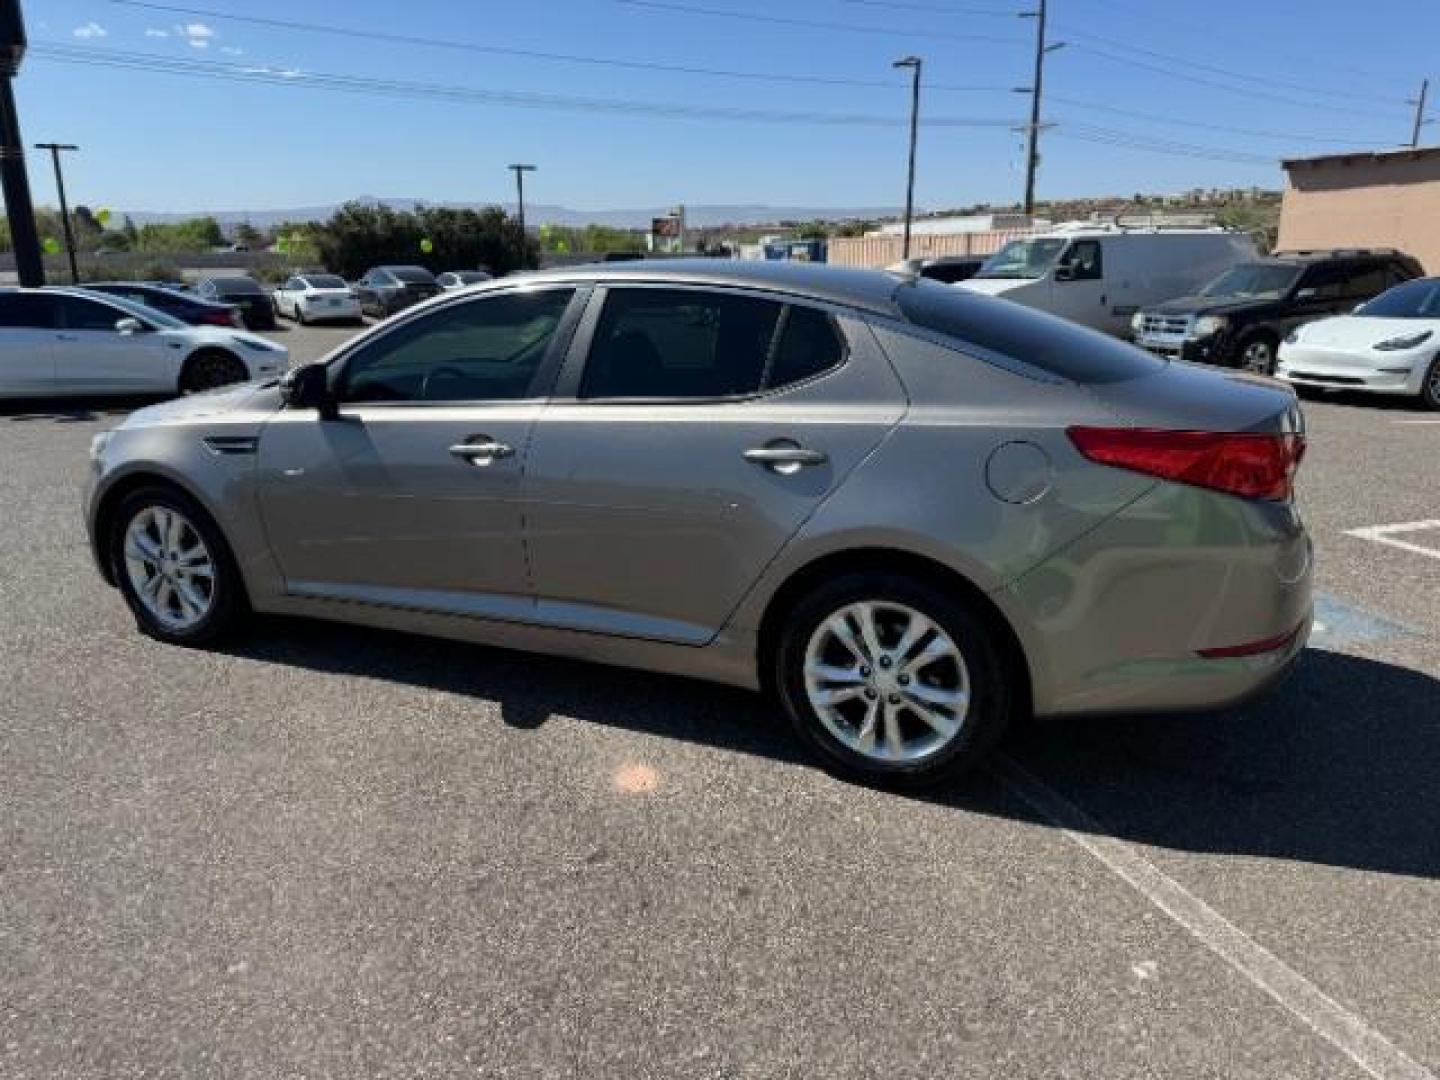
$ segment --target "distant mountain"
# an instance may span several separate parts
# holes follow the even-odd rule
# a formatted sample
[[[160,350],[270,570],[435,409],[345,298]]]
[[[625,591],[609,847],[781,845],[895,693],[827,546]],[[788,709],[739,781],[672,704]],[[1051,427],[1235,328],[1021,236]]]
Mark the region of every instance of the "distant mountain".
[[[875,219],[898,216],[901,210],[891,207],[772,206],[760,204],[686,206],[687,225],[700,228],[761,225],[789,221]],[[203,215],[214,216],[223,226],[248,221],[257,228],[267,228],[279,222],[323,221],[331,216],[340,204],[276,209],[156,212],[146,211],[124,211],[137,223],[170,222]],[[595,210],[579,210],[557,205],[527,203],[526,214],[528,223],[581,227],[592,223],[620,228],[648,228],[653,218],[667,214],[673,207]],[[370,205],[384,205],[401,211],[423,206],[476,209],[497,204],[484,202],[435,201],[390,197],[363,196],[353,200]],[[514,212],[514,203],[499,203],[508,212]]]

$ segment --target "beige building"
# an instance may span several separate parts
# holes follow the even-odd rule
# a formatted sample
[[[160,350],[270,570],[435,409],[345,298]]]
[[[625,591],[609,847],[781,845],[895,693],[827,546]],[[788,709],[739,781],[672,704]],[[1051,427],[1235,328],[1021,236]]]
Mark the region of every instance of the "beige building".
[[[1343,154],[1283,161],[1289,179],[1283,197],[1277,249],[1286,250],[1349,247],[1392,247],[1418,258],[1428,274],[1440,275],[1440,147],[1369,153]]]

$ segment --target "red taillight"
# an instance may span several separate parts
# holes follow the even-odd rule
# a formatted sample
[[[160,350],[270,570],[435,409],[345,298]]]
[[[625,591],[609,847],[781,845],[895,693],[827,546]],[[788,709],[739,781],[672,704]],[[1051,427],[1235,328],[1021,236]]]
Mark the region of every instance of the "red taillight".
[[[1293,480],[1305,450],[1304,436],[1296,434],[1283,435],[1123,428],[1071,427],[1067,433],[1078,450],[1091,461],[1248,498],[1285,501],[1293,495]]]
[[[210,311],[201,311],[200,318],[203,324],[228,327],[232,326],[232,314],[228,311],[220,310]]]

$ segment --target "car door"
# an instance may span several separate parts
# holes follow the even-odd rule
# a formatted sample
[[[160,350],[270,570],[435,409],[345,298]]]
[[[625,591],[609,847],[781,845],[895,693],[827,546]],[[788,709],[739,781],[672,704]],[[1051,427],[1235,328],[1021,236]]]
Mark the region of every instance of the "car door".
[[[1280,327],[1283,332],[1321,318],[1348,313],[1359,301],[1353,298],[1356,280],[1372,267],[1355,260],[1337,260],[1318,263],[1307,267],[1296,286],[1292,308]]]
[[[54,336],[54,378],[57,393],[134,394],[166,392],[174,389],[176,364],[161,334],[125,309],[95,299],[65,294],[55,295],[57,320]],[[116,324],[127,318],[140,323],[142,330],[121,333]]]
[[[55,392],[54,371],[55,297],[38,293],[0,293],[0,396],[15,397],[44,396]]]
[[[864,324],[820,308],[741,290],[628,286],[598,290],[554,398],[536,427],[525,478],[527,533],[539,621],[551,625],[699,645],[713,637],[767,564],[822,502],[875,446],[904,412],[903,392]]]
[[[1117,329],[1117,320],[1111,315],[1102,243],[1099,239],[1078,239],[1071,242],[1053,270],[1051,311],[1064,318],[1099,330],[1110,331]]]
[[[291,595],[494,618],[522,618],[531,607],[519,493],[531,431],[553,379],[580,304],[575,286],[517,288],[440,307],[365,340],[332,363],[331,383],[339,402],[338,418],[327,420],[309,410],[283,410],[265,426],[257,449],[260,504],[268,536]]]

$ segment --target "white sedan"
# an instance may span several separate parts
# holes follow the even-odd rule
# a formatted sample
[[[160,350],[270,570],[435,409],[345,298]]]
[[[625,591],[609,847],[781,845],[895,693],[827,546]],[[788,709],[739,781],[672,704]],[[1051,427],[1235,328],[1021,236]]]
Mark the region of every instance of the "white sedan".
[[[1440,410],[1440,278],[1424,278],[1398,285],[1357,308],[1352,314],[1309,323],[1292,332],[1280,347],[1277,377],[1299,388],[1363,391],[1415,397],[1427,408]]]
[[[78,289],[0,289],[0,399],[73,395],[175,394],[209,389],[232,383],[276,377],[289,367],[288,349],[264,338],[238,330],[190,326],[158,310],[104,294]]]
[[[292,276],[274,291],[274,300],[277,311],[303,325],[311,322],[330,321],[361,322],[362,314],[359,299],[342,278],[336,275],[318,273]]]

